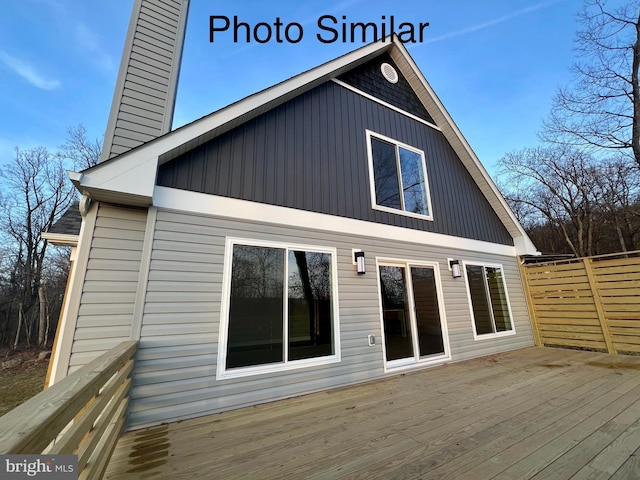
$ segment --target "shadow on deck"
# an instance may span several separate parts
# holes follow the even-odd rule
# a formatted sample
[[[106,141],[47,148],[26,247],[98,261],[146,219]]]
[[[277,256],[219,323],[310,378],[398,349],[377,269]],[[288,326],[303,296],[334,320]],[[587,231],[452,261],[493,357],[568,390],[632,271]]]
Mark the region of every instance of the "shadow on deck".
[[[208,479],[284,478],[288,479],[383,478],[519,479],[640,479],[640,358],[549,348],[529,348],[347,387],[123,434],[105,476],[109,479]]]

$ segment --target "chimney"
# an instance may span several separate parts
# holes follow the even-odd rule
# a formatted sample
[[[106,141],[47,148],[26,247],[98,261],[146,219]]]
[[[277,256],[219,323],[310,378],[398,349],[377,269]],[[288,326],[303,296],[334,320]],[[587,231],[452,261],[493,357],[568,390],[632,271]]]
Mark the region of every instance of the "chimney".
[[[123,153],[168,132],[171,128],[186,24],[189,0],[134,0],[134,4],[124,48],[107,127],[100,162]]]

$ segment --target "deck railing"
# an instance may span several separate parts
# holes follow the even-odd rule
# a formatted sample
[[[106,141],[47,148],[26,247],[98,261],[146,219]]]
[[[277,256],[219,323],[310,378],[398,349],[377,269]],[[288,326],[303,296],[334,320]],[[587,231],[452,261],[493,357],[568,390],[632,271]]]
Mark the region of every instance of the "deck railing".
[[[79,478],[101,479],[124,425],[137,342],[131,341],[122,343],[6,414],[0,418],[0,454],[74,454],[78,456]]]
[[[522,266],[522,275],[525,286],[537,345],[580,348],[607,352],[612,354],[623,353],[640,354],[640,251],[533,264]]]

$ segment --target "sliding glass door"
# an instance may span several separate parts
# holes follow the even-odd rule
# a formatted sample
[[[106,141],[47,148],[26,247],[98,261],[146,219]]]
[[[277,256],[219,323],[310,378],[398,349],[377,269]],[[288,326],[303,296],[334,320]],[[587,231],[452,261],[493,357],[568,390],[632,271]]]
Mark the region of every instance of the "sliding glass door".
[[[379,264],[379,272],[386,361],[403,364],[433,357],[445,355],[445,345],[443,327],[439,302],[435,268],[431,266],[400,264]]]

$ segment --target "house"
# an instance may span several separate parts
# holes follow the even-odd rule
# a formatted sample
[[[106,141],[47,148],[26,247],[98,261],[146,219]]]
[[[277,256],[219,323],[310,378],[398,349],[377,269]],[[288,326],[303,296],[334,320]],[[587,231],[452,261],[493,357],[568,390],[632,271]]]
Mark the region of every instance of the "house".
[[[122,341],[139,340],[128,421],[129,430],[213,413],[534,345],[517,256],[537,252],[482,165],[401,42],[392,37],[358,49],[170,132],[129,134],[137,143],[113,140],[128,129],[115,126],[119,101],[114,101],[104,161],[91,169],[69,174],[83,197],[79,207],[82,219],[73,269],[52,363],[51,383],[61,378]]]

